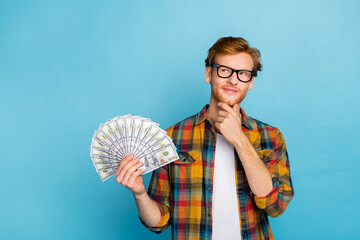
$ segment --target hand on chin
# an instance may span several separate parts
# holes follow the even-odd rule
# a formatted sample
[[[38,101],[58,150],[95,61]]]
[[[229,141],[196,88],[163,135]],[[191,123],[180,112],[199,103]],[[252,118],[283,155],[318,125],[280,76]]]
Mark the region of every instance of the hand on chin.
[[[241,126],[241,115],[239,112],[240,108],[240,104],[236,104],[232,107],[230,107],[227,103],[221,102],[220,101],[217,105],[219,109],[216,117],[214,126],[216,131],[222,134],[230,143],[234,145],[235,142],[238,138],[242,131]]]

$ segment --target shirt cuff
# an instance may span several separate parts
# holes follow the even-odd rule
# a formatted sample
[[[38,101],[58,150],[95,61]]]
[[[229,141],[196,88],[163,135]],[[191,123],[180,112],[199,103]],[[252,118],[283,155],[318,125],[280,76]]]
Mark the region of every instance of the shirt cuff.
[[[153,227],[152,227],[148,225],[139,217],[140,220],[143,225],[150,230],[154,232],[162,232],[168,225],[170,216],[170,212],[168,208],[168,207],[165,206],[155,201],[155,202],[159,208],[161,215],[161,217],[157,225]]]
[[[275,177],[272,179],[273,183],[273,188],[271,192],[265,196],[258,196],[254,195],[254,199],[256,206],[260,209],[264,209],[269,206],[273,204],[277,201],[279,189],[279,180]]]

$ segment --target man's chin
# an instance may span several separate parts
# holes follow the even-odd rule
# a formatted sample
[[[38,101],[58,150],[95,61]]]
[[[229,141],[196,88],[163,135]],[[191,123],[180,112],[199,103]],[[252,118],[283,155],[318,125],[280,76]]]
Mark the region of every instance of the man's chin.
[[[214,100],[215,98],[217,102],[221,102],[225,103],[231,107],[235,106],[234,105],[239,103],[240,104],[243,99],[239,96],[231,98],[231,97],[226,96],[218,94],[214,94]]]
[[[231,108],[238,103],[240,104],[242,102],[237,99],[238,100],[229,100],[227,99],[225,100],[220,101],[223,102],[230,106]]]

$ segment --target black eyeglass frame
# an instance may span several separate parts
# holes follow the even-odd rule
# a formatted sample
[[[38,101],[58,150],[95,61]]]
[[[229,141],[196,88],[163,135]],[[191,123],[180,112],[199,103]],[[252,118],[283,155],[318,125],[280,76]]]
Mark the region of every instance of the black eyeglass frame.
[[[218,68],[217,69],[217,75],[221,78],[227,78],[231,77],[234,72],[235,72],[237,77],[240,82],[246,83],[250,82],[255,74],[253,71],[247,70],[236,70],[224,65],[213,64],[212,67]],[[224,67],[230,69],[232,71],[228,77],[221,77],[219,74],[219,69],[220,67]],[[240,80],[238,73],[241,71],[244,72],[244,71],[246,72],[250,72],[251,74],[250,79],[247,81]]]

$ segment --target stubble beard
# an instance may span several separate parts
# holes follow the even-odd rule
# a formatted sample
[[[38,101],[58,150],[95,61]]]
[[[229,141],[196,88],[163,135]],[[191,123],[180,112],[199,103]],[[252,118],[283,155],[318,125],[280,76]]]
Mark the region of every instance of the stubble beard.
[[[245,96],[241,94],[240,90],[236,97],[232,97],[226,96],[226,93],[221,92],[221,89],[218,89],[216,90],[212,88],[211,90],[212,94],[212,96],[216,102],[223,102],[227,104],[231,107],[238,103],[241,103]]]

